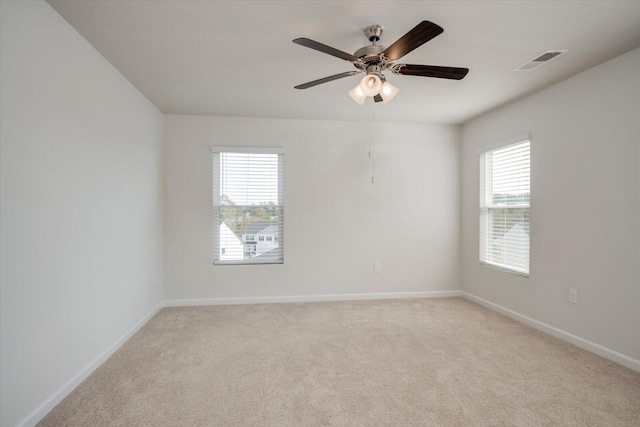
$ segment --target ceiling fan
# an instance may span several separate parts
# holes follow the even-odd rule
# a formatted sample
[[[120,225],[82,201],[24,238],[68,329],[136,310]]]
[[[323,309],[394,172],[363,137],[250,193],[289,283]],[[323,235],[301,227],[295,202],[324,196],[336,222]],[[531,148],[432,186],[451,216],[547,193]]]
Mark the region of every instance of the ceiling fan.
[[[365,35],[372,44],[359,49],[352,55],[307,38],[298,38],[293,40],[294,43],[328,54],[347,61],[353,64],[357,70],[341,73],[316,80],[296,86],[295,89],[305,89],[346,77],[352,76],[362,73],[366,73],[358,86],[349,91],[349,95],[359,104],[363,105],[367,97],[373,97],[375,102],[389,102],[400,90],[386,81],[383,71],[390,70],[393,74],[460,80],[466,76],[469,70],[464,68],[424,65],[404,64],[396,64],[397,60],[442,33],[443,28],[429,21],[422,21],[398,40],[388,47],[375,44],[380,40],[383,30],[380,25],[371,25],[364,29]]]

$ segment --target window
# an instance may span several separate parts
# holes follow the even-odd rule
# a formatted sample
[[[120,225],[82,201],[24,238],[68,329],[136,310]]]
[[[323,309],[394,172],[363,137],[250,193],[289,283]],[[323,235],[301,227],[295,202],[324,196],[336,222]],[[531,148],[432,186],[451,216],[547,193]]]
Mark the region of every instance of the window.
[[[530,141],[526,139],[510,145],[484,152],[480,156],[480,262],[502,268],[528,277],[529,267],[530,224],[529,220],[530,206]]]
[[[212,148],[213,155],[214,264],[250,264],[283,263],[284,243],[283,153],[278,150],[221,148]],[[266,246],[256,244],[256,236],[267,233],[279,237],[277,243]]]

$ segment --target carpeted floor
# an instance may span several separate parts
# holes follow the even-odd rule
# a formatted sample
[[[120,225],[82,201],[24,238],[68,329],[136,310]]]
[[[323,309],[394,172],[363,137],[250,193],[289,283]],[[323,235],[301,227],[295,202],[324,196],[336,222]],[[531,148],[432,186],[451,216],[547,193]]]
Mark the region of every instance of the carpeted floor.
[[[460,298],[165,308],[48,415],[39,426],[393,426],[469,426],[473,425],[558,426],[640,426],[640,374],[618,365]]]

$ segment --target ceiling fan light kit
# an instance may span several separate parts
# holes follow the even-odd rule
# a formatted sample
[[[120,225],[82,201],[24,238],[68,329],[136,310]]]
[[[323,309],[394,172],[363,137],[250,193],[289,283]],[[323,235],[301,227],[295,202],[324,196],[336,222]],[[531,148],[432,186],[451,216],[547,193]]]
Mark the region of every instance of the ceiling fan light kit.
[[[359,84],[359,86],[366,97],[373,97],[379,93],[382,87],[382,83],[380,78],[374,74],[369,74],[364,77]]]
[[[365,75],[357,86],[348,92],[351,98],[360,105],[364,105],[367,97],[372,97],[377,102],[387,103],[397,95],[399,89],[386,81],[383,71],[388,70],[395,74],[460,80],[466,76],[469,70],[465,68],[407,64],[396,64],[397,60],[445,31],[439,26],[429,21],[423,21],[387,48],[376,43],[381,37],[383,30],[380,25],[372,25],[364,29],[365,36],[373,44],[359,49],[352,55],[307,38],[298,38],[293,40],[294,43],[340,58],[353,64],[358,71],[347,72],[327,77],[296,86],[295,89],[305,89],[342,78],[365,72]]]
[[[382,86],[382,91],[381,89],[380,95],[383,99],[383,103],[386,103],[392,100],[396,95],[399,91],[399,88],[398,88],[387,82],[384,82]]]
[[[348,93],[352,99],[356,102],[361,105],[364,105],[365,101],[367,97],[362,90],[360,86],[361,85],[358,85],[348,92]]]

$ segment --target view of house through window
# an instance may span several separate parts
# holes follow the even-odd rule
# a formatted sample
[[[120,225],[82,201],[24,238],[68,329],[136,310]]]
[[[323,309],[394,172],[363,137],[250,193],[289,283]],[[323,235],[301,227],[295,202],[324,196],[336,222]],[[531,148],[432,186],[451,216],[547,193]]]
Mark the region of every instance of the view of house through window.
[[[514,144],[485,152],[480,155],[480,261],[526,275],[529,273],[530,224],[529,220],[530,204],[530,140],[525,140]]]
[[[214,264],[283,263],[283,228],[284,214],[283,191],[283,153],[267,153],[227,152],[222,150],[213,154],[214,238]]]

